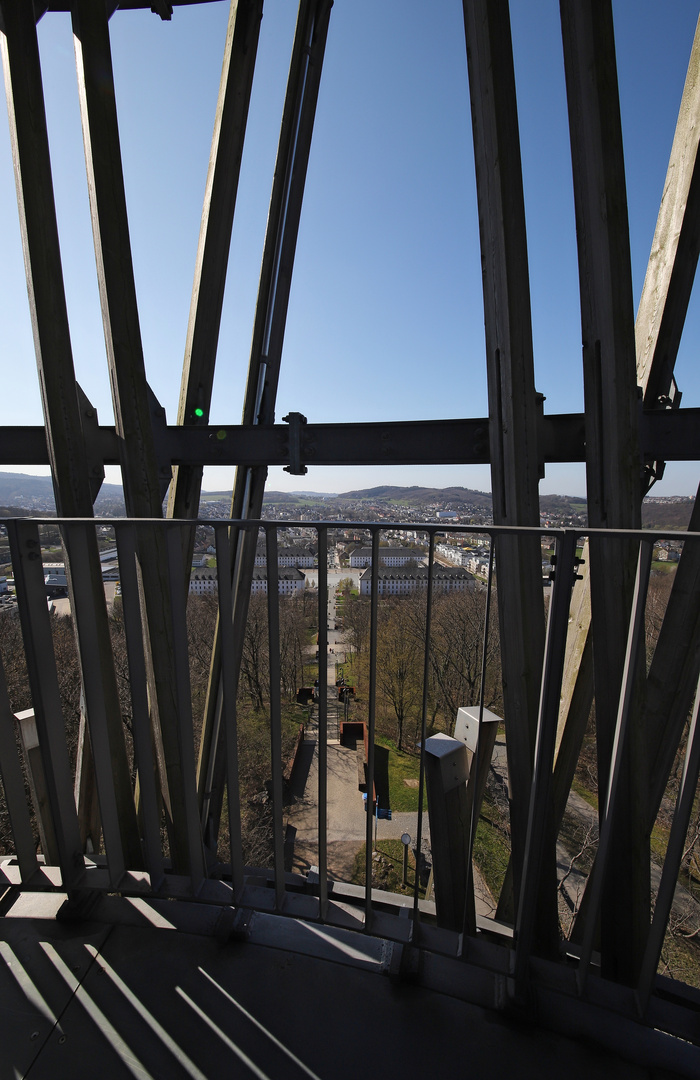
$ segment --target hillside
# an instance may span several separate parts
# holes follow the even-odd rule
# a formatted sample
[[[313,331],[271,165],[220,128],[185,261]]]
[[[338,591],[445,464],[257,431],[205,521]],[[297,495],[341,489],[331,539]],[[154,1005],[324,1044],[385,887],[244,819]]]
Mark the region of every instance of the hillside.
[[[26,512],[31,511],[39,515],[47,513],[55,514],[55,502],[51,477],[5,472],[0,472],[0,505],[10,509],[21,508]],[[123,493],[121,485],[103,483],[95,504],[95,511],[98,517],[101,513],[124,514]]]
[[[383,501],[425,507],[438,503],[442,505],[449,503],[455,509],[460,505],[473,507],[490,508],[492,503],[491,494],[462,487],[431,488],[418,486],[403,487],[383,485],[372,488],[349,491],[338,495],[338,500],[355,501]]]
[[[687,530],[695,502],[694,498],[672,498],[646,498],[642,505],[642,522],[643,528],[650,528],[674,530]]]
[[[423,511],[428,521],[439,510],[447,509],[475,513],[484,521],[491,520],[492,499],[490,493],[458,486],[440,487],[379,485],[365,489],[357,489],[337,494],[313,491],[301,492],[265,491],[265,506],[286,507],[288,513],[296,507],[304,511],[311,509],[322,518],[333,512],[363,518],[363,507],[351,504],[368,504],[367,511],[371,513],[371,504],[385,504],[389,513],[392,507]],[[53,514],[55,510],[52,482],[50,477],[0,471],[0,517]],[[642,523],[644,528],[663,530],[687,530],[694,506],[694,497],[662,497],[648,496],[642,504]],[[570,523],[584,526],[586,511],[585,496],[551,495],[540,496],[541,516],[555,526]],[[94,506],[97,516],[120,516],[125,512],[121,485],[104,483]],[[202,492],[202,505],[222,499],[230,500],[231,491]]]

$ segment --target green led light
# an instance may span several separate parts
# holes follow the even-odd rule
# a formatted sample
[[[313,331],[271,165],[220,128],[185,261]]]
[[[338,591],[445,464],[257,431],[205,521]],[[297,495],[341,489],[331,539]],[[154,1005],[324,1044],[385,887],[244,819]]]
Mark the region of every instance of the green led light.
[[[194,413],[195,417],[200,418],[204,417],[204,411],[201,407],[197,407],[196,409],[195,407]]]

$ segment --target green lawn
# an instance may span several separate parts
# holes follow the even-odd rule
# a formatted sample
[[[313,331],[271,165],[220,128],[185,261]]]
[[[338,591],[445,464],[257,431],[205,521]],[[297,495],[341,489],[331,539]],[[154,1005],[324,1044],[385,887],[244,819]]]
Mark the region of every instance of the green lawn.
[[[399,752],[391,740],[379,735],[376,740],[377,750],[385,750],[384,754],[378,753],[377,765],[384,769],[388,783],[388,806],[394,812],[417,812],[419,805],[419,792],[417,787],[409,787],[404,783],[404,779],[419,780],[420,760],[418,754]],[[377,775],[377,784],[380,794],[380,806],[386,806],[386,794],[382,789],[381,778]],[[423,808],[427,813],[427,794],[424,794]]]

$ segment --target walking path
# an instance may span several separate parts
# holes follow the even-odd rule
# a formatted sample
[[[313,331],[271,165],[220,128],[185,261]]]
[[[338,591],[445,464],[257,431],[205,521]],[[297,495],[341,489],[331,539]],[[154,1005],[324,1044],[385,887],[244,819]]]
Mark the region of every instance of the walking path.
[[[358,783],[356,749],[341,745],[337,737],[327,741],[327,835],[329,873],[338,879],[348,880],[356,854],[366,839],[366,815],[363,798]],[[287,810],[287,823],[294,832],[294,862],[298,870],[317,860],[319,834],[318,821],[318,727],[316,715],[306,727],[304,754],[295,771],[296,789],[292,788],[295,801]],[[344,656],[344,642],[340,631],[328,629],[329,653],[327,659],[328,707],[328,732],[337,736],[339,711],[335,685],[337,660]],[[418,813],[392,813],[391,820],[381,818],[372,823],[378,842],[388,839],[400,839],[404,833],[410,834],[414,855],[418,829]],[[492,915],[496,906],[486,886],[478,874],[475,886],[477,897],[477,914]],[[334,585],[329,588],[328,626],[336,626],[335,589]],[[429,851],[430,834],[428,814],[424,812],[422,822],[422,850]]]

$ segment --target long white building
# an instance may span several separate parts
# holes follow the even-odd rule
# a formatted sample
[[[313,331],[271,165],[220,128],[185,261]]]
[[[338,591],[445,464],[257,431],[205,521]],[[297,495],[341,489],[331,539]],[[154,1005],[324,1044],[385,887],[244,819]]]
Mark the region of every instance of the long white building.
[[[400,568],[379,567],[377,574],[379,596],[403,595],[426,589],[428,584],[428,566]],[[474,586],[474,577],[461,567],[445,567],[435,564],[433,568],[433,588],[439,591],[465,590]],[[360,577],[360,596],[371,596],[372,584],[372,570],[369,566]]]
[[[416,562],[424,559],[424,553],[419,550],[405,547],[379,547],[379,564],[386,567],[401,567],[410,562]],[[350,566],[356,568],[368,567],[372,565],[372,547],[357,547],[350,553]]]
[[[193,570],[190,578],[189,593],[199,595],[216,594],[218,590],[218,577],[216,568],[208,568],[203,570]],[[278,591],[280,595],[292,595],[303,592],[306,583],[304,574],[296,567],[281,567],[278,571]],[[267,568],[256,566],[254,570],[251,590],[251,594],[262,593],[267,594]]]

